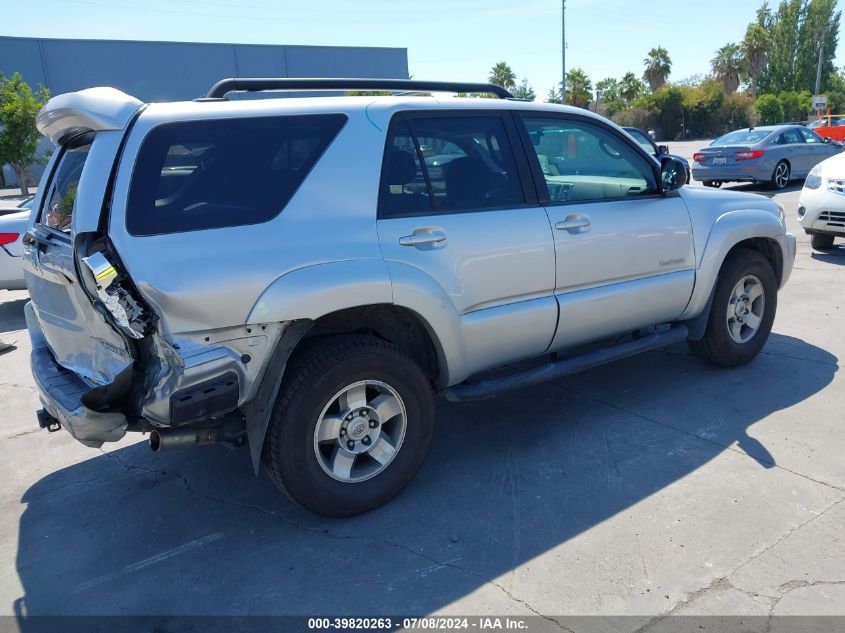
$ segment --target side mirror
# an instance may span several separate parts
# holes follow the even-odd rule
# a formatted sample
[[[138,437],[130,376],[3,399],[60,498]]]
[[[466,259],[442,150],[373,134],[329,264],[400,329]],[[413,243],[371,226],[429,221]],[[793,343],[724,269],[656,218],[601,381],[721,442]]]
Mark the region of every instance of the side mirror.
[[[830,143],[831,139],[830,137],[823,137],[822,139],[823,143]]]
[[[667,156],[663,156],[661,160],[661,172],[662,188],[663,192],[668,192],[676,190],[686,184],[687,178],[687,169],[685,164],[678,158]]]
[[[657,149],[658,149],[658,155],[663,156],[661,155],[665,155],[669,153],[669,149],[667,145],[659,145]]]

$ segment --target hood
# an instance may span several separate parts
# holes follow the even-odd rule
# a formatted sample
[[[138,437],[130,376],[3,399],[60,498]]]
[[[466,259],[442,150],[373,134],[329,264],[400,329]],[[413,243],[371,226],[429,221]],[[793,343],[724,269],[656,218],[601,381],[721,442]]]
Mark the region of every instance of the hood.
[[[824,177],[840,179],[845,178],[845,153],[839,153],[819,163],[821,171],[820,175]]]
[[[759,210],[771,213],[776,217],[780,218],[781,212],[779,205],[770,198],[760,194],[699,187],[684,186],[678,190],[688,209],[693,220],[700,219],[713,222],[719,217],[729,212],[743,210]]]

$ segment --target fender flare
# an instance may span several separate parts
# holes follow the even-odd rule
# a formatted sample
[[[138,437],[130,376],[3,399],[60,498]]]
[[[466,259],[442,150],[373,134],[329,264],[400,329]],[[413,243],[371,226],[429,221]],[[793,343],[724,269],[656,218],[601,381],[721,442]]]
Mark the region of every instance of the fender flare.
[[[696,280],[694,289],[687,306],[680,319],[682,321],[695,319],[708,311],[718,274],[727,255],[736,245],[745,240],[759,238],[770,239],[778,243],[780,248],[785,231],[778,218],[769,211],[753,209],[746,209],[728,212],[719,217],[711,228],[696,271]]]

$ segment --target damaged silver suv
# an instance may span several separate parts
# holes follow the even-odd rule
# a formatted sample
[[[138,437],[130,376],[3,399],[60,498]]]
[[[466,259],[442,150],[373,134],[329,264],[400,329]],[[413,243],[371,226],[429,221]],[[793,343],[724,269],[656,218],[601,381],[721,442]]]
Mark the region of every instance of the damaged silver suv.
[[[144,104],[119,90],[99,88],[54,97],[37,117],[38,130],[58,146],[42,179],[24,244],[32,367],[44,409],[37,414],[42,428],[65,429],[88,447],[119,440],[129,431],[148,433],[153,450],[215,442],[248,446],[256,474],[262,461],[274,482],[300,504],[323,515],[346,516],[372,509],[394,497],[417,473],[432,439],[434,394],[458,401],[486,397],[683,340],[705,360],[728,367],[750,362],[765,344],[775,315],[778,290],[790,276],[796,245],[775,202],[756,195],[683,187],[684,167],[669,156],[660,164],[615,124],[581,109],[519,101],[497,86],[390,80],[228,79],[194,102]],[[390,95],[231,99],[229,93],[292,90],[344,92],[359,89],[386,90]],[[447,92],[492,92],[498,99],[451,98]]]

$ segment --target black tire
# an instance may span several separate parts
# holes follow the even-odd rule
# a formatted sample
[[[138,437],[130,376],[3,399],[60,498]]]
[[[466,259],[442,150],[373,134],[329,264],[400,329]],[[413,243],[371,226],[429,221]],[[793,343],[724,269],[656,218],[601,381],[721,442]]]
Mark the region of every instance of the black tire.
[[[832,249],[834,242],[834,236],[827,234],[813,234],[811,237],[811,247],[816,250],[823,250]]]
[[[388,502],[406,486],[418,471],[429,449],[433,432],[433,397],[430,383],[417,364],[392,344],[376,337],[359,335],[331,336],[308,345],[290,360],[272,415],[263,452],[263,460],[273,482],[298,504],[318,514],[333,517],[345,517],[362,513]],[[363,481],[352,483],[331,478],[321,467],[315,451],[315,429],[321,414],[334,395],[347,386],[362,380],[377,380],[389,385],[401,398],[407,414],[404,438],[392,461],[381,472]]]
[[[773,171],[770,182],[771,187],[776,190],[782,190],[788,186],[791,178],[791,171],[789,163],[785,159],[778,162]]]
[[[772,327],[777,307],[777,283],[775,274],[769,261],[759,252],[748,249],[736,249],[730,253],[723,264],[718,276],[707,325],[702,339],[688,342],[689,349],[707,362],[724,367],[732,367],[745,364],[754,359],[766,343]],[[760,324],[757,330],[749,340],[743,343],[736,342],[729,332],[726,315],[734,287],[747,275],[755,275],[763,287],[764,306]]]

